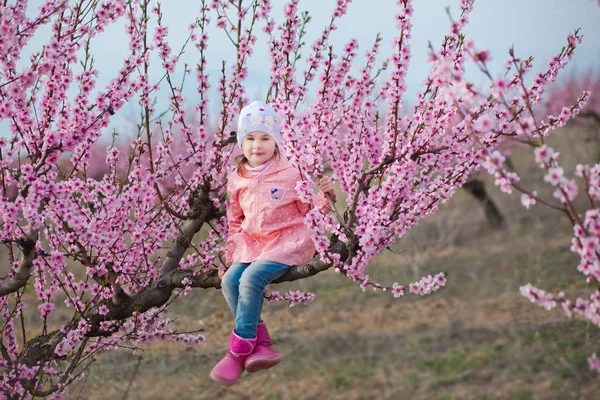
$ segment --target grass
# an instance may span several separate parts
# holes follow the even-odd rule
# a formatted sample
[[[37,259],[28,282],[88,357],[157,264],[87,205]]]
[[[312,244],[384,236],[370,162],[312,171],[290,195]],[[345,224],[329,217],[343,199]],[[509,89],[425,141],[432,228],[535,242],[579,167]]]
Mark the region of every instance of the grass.
[[[242,390],[257,390],[265,398],[282,398],[280,386],[288,386],[290,382],[322,382],[322,391],[343,398],[352,398],[352,394],[359,394],[365,398],[377,392],[369,393],[366,388],[375,387],[385,381],[382,377],[393,378],[393,385],[416,392],[417,398],[426,398],[440,390],[451,393],[446,396],[460,398],[461,386],[477,387],[483,397],[481,390],[489,383],[503,387],[524,376],[556,383],[554,389],[577,392],[582,387],[594,384],[594,375],[586,369],[587,357],[593,349],[599,334],[598,330],[578,321],[565,322],[500,330],[465,330],[453,331],[437,330],[405,337],[389,335],[349,335],[341,337],[336,335],[296,341],[284,339],[277,346],[291,358],[275,369],[277,378],[258,374],[245,377],[241,380]],[[167,352],[153,352],[144,357],[140,374],[135,380],[145,383],[158,379],[166,384],[173,379],[177,382],[196,381],[196,388],[207,390],[214,386],[205,379],[199,379],[222,354],[205,353],[199,347],[171,354]],[[124,385],[131,377],[123,373],[132,370],[135,360],[125,361],[115,357],[109,364],[109,369],[99,368],[94,372],[116,384]],[[261,382],[265,380],[271,381],[270,392],[262,392],[251,384],[254,380]],[[524,389],[507,392],[505,398],[522,398],[517,396],[534,396]],[[522,365],[519,370],[508,371],[508,366],[517,364]],[[88,382],[96,386],[101,381]]]
[[[434,250],[421,258],[421,264],[415,269],[411,257],[405,255],[383,258],[373,269],[376,280],[405,282],[426,273],[446,269],[450,274],[449,286],[430,298],[395,300],[386,293],[361,292],[356,285],[330,272],[288,286],[318,293],[315,304],[290,309],[282,304],[269,305],[263,314],[285,359],[281,365],[269,371],[245,376],[231,390],[218,387],[207,378],[211,367],[223,356],[230,319],[219,291],[200,291],[180,301],[169,311],[186,329],[201,318],[209,336],[207,343],[193,348],[147,346],[137,376],[133,379],[132,374],[136,361],[129,352],[119,351],[102,355],[84,387],[87,399],[117,398],[132,380],[137,392],[127,398],[159,398],[164,387],[194,385],[196,397],[174,389],[169,398],[239,398],[239,392],[254,398],[274,399],[297,398],[314,399],[321,398],[508,399],[583,398],[592,399],[597,393],[595,375],[587,368],[587,357],[596,350],[600,333],[598,328],[583,321],[566,319],[560,311],[549,313],[530,304],[518,294],[518,287],[526,282],[539,283],[548,291],[566,287],[574,292],[583,289],[573,266],[573,254],[568,251],[566,236],[548,234],[540,225],[539,239],[524,244],[517,226],[493,236],[495,247],[488,251],[475,251],[481,247],[477,242],[456,250],[451,256],[441,257]],[[112,387],[101,386],[110,380]]]

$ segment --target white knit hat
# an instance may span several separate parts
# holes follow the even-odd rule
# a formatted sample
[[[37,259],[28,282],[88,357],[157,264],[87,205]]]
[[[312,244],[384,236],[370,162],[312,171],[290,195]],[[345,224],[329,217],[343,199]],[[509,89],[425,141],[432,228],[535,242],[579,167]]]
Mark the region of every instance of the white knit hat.
[[[237,136],[237,143],[241,148],[243,139],[247,135],[257,131],[266,133],[272,137],[280,148],[281,144],[280,121],[276,112],[269,104],[259,101],[254,101],[243,108],[242,107],[239,118]]]

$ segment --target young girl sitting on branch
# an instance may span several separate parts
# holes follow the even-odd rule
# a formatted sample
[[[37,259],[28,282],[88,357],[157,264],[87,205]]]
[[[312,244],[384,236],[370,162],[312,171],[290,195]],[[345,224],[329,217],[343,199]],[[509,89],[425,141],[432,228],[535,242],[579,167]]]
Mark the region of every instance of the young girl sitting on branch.
[[[235,159],[236,169],[228,174],[227,197],[228,238],[225,246],[227,270],[218,274],[222,277],[222,291],[235,319],[235,327],[230,336],[228,353],[211,371],[211,378],[222,385],[232,385],[244,370],[251,372],[270,368],[280,362],[281,356],[273,346],[266,326],[260,317],[263,304],[263,293],[266,285],[286,273],[293,266],[311,261],[315,253],[315,247],[308,228],[302,222],[310,207],[301,201],[295,189],[297,182],[302,179],[299,170],[290,164],[280,152],[281,139],[279,119],[274,109],[266,103],[255,101],[243,108],[239,117],[237,141],[243,153]],[[326,211],[331,209],[324,193],[334,197],[333,185],[330,178],[324,177],[317,182],[321,190],[319,203]]]

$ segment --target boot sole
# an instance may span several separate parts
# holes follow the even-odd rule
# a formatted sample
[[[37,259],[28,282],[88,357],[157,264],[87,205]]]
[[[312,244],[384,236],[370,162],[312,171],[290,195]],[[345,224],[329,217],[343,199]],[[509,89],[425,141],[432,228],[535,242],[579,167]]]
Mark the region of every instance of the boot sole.
[[[224,386],[230,386],[234,384],[237,380],[232,382],[223,380],[214,375],[212,371],[211,371],[210,375],[211,379],[217,383]]]
[[[254,359],[245,366],[245,368],[248,373],[252,373],[256,372],[260,370],[268,369],[276,365],[281,361],[281,357],[276,357],[274,358],[262,358]]]

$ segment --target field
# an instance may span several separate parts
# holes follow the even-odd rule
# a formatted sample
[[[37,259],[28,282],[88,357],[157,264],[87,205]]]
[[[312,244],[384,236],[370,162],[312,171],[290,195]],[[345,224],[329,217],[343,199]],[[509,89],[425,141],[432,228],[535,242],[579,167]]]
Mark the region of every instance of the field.
[[[381,399],[593,399],[600,394],[597,375],[587,369],[587,356],[597,349],[600,330],[589,323],[566,319],[562,311],[547,312],[532,305],[517,293],[520,282],[543,283],[548,290],[567,287],[572,294],[582,289],[573,267],[576,258],[567,251],[568,239],[564,231],[552,233],[543,224],[534,224],[535,241],[530,227],[515,226],[500,234],[488,233],[468,242],[441,251],[423,252],[417,256],[387,256],[376,264],[379,279],[411,279],[423,273],[445,270],[450,273],[450,282],[442,292],[427,298],[397,300],[381,293],[361,293],[358,287],[329,272],[302,283],[290,286],[318,293],[314,304],[290,309],[283,306],[267,306],[264,316],[285,359],[280,365],[268,371],[245,376],[233,388],[221,388],[208,378],[209,369],[223,356],[231,321],[219,292],[213,291],[196,293],[172,308],[171,315],[179,317],[182,326],[193,327],[202,324],[207,334],[206,344],[192,348],[163,343],[153,345],[134,358],[126,351],[111,353],[101,358],[82,390],[81,398],[98,399],[126,398],[135,399]],[[74,400],[78,390],[72,390]]]
[[[68,399],[351,399],[359,400],[376,399],[600,399],[600,377],[589,370],[587,360],[589,355],[599,350],[600,328],[584,321],[567,318],[561,309],[548,312],[532,304],[519,294],[519,287],[529,282],[551,292],[563,290],[572,297],[591,291],[576,270],[577,256],[569,251],[571,228],[563,214],[538,205],[528,212],[520,204],[519,195],[502,195],[487,176],[488,189],[507,219],[507,228],[497,231],[488,228],[481,208],[469,194],[461,190],[430,219],[422,221],[392,248],[373,260],[369,274],[377,281],[389,284],[396,281],[406,284],[430,273],[445,271],[450,275],[447,286],[436,294],[421,299],[410,295],[398,300],[383,292],[362,292],[358,286],[330,270],[296,283],[273,286],[277,290],[297,289],[317,293],[315,303],[290,309],[284,303],[266,306],[263,315],[285,360],[273,369],[243,376],[237,384],[229,388],[218,386],[209,379],[210,368],[224,355],[232,319],[219,290],[198,290],[173,304],[168,313],[180,330],[205,329],[206,343],[190,348],[166,342],[148,345],[136,356],[129,349],[100,354],[90,375],[72,387]],[[572,128],[558,134],[553,143],[560,152],[568,175],[576,161],[597,161],[599,152],[594,133],[588,129]],[[529,153],[518,148],[511,159],[527,184],[540,181],[540,174]],[[543,192],[543,186],[537,183],[538,191]]]

